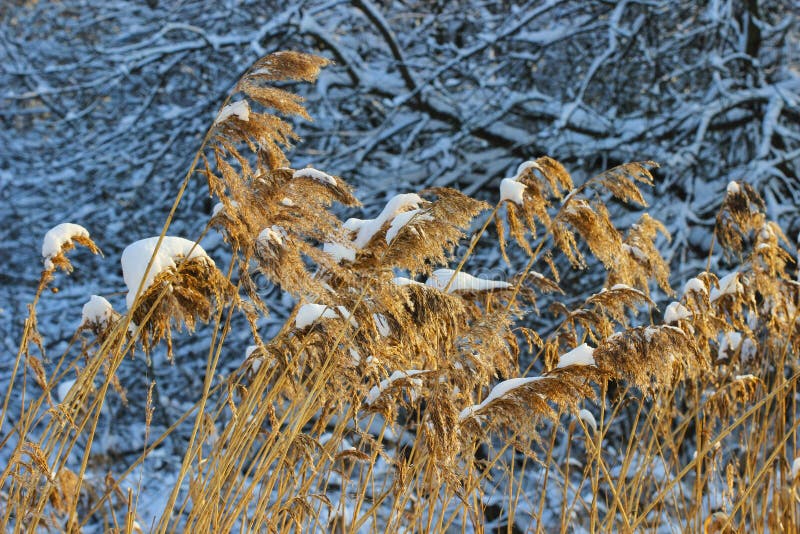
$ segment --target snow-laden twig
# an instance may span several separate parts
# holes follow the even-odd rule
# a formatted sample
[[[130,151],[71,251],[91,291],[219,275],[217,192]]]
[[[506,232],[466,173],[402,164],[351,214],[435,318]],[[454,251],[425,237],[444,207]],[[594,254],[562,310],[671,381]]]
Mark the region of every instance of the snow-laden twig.
[[[477,277],[463,271],[456,274],[454,270],[443,268],[433,272],[426,282],[426,285],[443,291],[450,284],[449,288],[446,292],[451,293],[457,291],[488,291],[498,289],[506,289],[511,287],[510,283],[502,281],[495,281]]]

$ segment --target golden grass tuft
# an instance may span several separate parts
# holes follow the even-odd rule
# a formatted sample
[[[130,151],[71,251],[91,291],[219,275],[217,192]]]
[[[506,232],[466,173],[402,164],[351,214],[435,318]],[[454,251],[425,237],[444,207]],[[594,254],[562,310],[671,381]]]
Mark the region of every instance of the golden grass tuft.
[[[168,269],[158,274],[152,283],[137,301],[137,306],[131,311],[131,318],[137,329],[137,337],[145,352],[149,352],[162,341],[166,341],[168,359],[173,357],[172,334],[173,328],[185,328],[193,332],[198,322],[209,322],[216,307],[230,301],[233,291],[233,286],[225,276],[212,264],[202,257],[182,261],[177,269]]]

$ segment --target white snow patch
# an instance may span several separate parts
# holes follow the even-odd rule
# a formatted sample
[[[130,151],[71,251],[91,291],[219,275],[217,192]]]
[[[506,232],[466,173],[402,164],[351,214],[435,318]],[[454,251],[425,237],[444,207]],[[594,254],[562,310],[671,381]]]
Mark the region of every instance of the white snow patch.
[[[258,373],[263,362],[264,358],[260,356],[256,357],[251,357],[254,352],[259,349],[259,345],[251,345],[246,348],[245,355],[245,359],[250,361],[251,369],[253,373]]]
[[[641,291],[637,290],[626,284],[623,284],[619,283],[621,284],[616,284],[609,289],[611,291],[632,291],[637,293],[641,293]]]
[[[298,170],[293,173],[293,179],[300,178],[310,178],[322,183],[326,183],[335,186],[337,183],[336,178],[326,173],[313,168],[314,167],[306,167],[306,168]]]
[[[742,334],[738,332],[725,332],[720,335],[719,342],[719,350],[717,359],[727,359],[730,354],[738,350],[742,344]]]
[[[481,403],[467,407],[459,413],[459,421],[463,421],[469,418],[495,400],[504,397],[516,389],[536,381],[541,380],[542,377],[522,377],[505,380],[499,383],[491,390],[489,394]]]
[[[384,315],[376,313],[377,314],[373,314],[373,318],[376,324],[379,334],[383,337],[388,337],[391,333],[391,329],[387,319]]]
[[[365,247],[376,233],[382,228],[385,223],[389,222],[399,214],[410,209],[417,209],[424,200],[416,194],[410,193],[406,194],[399,194],[391,198],[377,218],[369,220],[350,219],[344,223],[345,228],[358,232],[354,242],[355,246],[359,249]]]
[[[354,232],[358,232],[365,222],[369,222],[364,220],[356,218],[348,218],[343,224],[343,228],[350,231]]]
[[[683,290],[683,294],[685,297],[689,292],[708,293],[705,285],[700,279],[696,278],[691,278],[685,283]]]
[[[633,246],[627,244],[623,244],[622,249],[631,255],[640,262],[645,263],[647,262],[647,256],[641,248]]]
[[[59,401],[63,403],[66,399],[72,387],[76,383],[76,379],[69,379],[60,383],[57,387],[57,394]]]
[[[659,333],[659,328],[655,326],[648,326],[644,331],[644,336],[647,343],[650,343],[655,335]]]
[[[524,184],[518,182],[514,179],[510,178],[505,178],[501,181],[500,188],[500,197],[501,202],[507,200],[513,202],[518,205],[523,205],[524,201],[523,194],[526,188]]]
[[[158,274],[169,268],[176,268],[179,261],[183,259],[203,258],[212,266],[216,265],[199,244],[184,238],[178,237],[165,236],[162,241],[157,252],[154,251],[160,237],[156,236],[134,242],[124,249],[121,259],[124,280],[128,289],[126,303],[129,309],[133,305],[136,294],[140,286],[142,293],[151,285]],[[152,256],[152,265],[145,280],[144,274]]]
[[[608,342],[619,340],[623,336],[623,332],[615,332],[611,335],[604,339]]]
[[[597,423],[593,413],[586,409],[581,409],[579,412],[579,418],[590,428],[591,428],[593,433],[597,433]]]
[[[343,306],[338,306],[335,308],[321,304],[309,303],[301,306],[298,311],[295,321],[295,328],[302,329],[312,324],[320,319],[329,319],[348,318],[351,325],[357,328],[359,323],[351,316],[349,310]]]
[[[694,314],[679,302],[674,301],[666,307],[664,315],[664,322],[668,324],[676,323],[677,321],[690,318]]]
[[[529,168],[534,168],[539,169],[538,164],[533,160],[529,160],[520,164],[517,169],[515,177],[512,179],[517,182]]]
[[[227,105],[222,108],[215,120],[215,124],[219,124],[225,121],[229,118],[234,115],[244,122],[249,122],[250,107],[246,100],[240,100],[235,102],[234,102]]]
[[[416,221],[431,221],[433,218],[419,209],[416,209],[398,214],[393,218],[390,226],[386,234],[386,241],[388,245],[393,241],[401,229],[409,223],[413,219]]]
[[[355,250],[342,244],[336,243],[323,243],[323,251],[330,256],[337,262],[341,262],[343,260],[347,260],[351,262],[355,261],[356,252]]]
[[[225,211],[225,205],[221,202],[217,202],[213,208],[212,213],[212,217],[217,215],[221,212]],[[239,205],[237,201],[231,201],[230,203],[232,208],[238,209]]]
[[[381,381],[378,386],[372,387],[367,396],[364,402],[368,405],[371,405],[379,398],[383,391],[387,389],[394,381],[405,378],[409,378],[422,373],[429,372],[426,370],[420,370],[410,369],[406,370],[394,371],[390,376],[390,377]],[[410,381],[413,387],[422,387],[422,380],[412,378]]]
[[[270,242],[273,242],[280,246],[283,246],[284,240],[287,236],[285,230],[279,226],[274,225],[263,229],[259,234],[257,238],[257,242],[262,245],[266,245]]]
[[[350,359],[350,363],[352,367],[357,367],[359,366],[362,359],[361,355],[360,354],[356,349],[352,348],[349,349]]]
[[[71,223],[61,223],[49,230],[45,235],[42,246],[42,256],[44,260],[46,270],[51,270],[53,267],[52,258],[60,253],[62,249],[66,244],[71,243],[74,237],[82,237],[89,238],[89,232],[82,226]]]
[[[494,281],[476,277],[464,272],[455,273],[453,269],[438,269],[432,273],[430,277],[426,280],[426,285],[443,291],[452,278],[453,281],[448,290],[448,294],[457,291],[486,291],[496,289],[503,289],[511,287],[511,284],[501,281]]]
[[[800,475],[800,457],[794,459],[792,465],[791,474],[792,480],[798,479],[796,478]]]
[[[712,288],[710,296],[710,302],[714,302],[724,295],[732,295],[741,293],[744,289],[739,280],[739,275],[738,271],[735,271],[718,280],[719,288]]]
[[[85,303],[82,309],[82,316],[81,327],[91,323],[102,324],[108,324],[112,319],[114,311],[112,306],[107,299],[96,295],[91,295],[89,301]]]
[[[613,286],[609,288],[603,288],[597,293],[592,295],[592,297],[598,296],[603,294],[607,292],[620,291],[625,291],[634,292],[640,295],[645,296],[641,291],[630,286],[625,284],[620,283]]]
[[[347,438],[341,437],[335,449],[337,451],[353,450],[355,449]],[[326,445],[332,441],[335,437],[333,433],[328,432],[319,437],[319,443],[322,445]]]
[[[593,357],[594,348],[585,343],[568,352],[560,356],[557,368],[563,368],[568,366],[577,365],[581,366],[590,365],[595,365],[595,361]]]

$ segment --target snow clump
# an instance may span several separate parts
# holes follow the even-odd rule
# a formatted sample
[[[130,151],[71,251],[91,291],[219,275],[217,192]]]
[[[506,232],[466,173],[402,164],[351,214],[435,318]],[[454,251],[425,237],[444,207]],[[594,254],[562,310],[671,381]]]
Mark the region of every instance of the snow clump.
[[[52,270],[54,266],[52,259],[62,252],[62,248],[66,245],[72,243],[72,239],[77,237],[90,238],[89,232],[82,226],[71,223],[61,223],[48,231],[45,235],[43,242],[41,251],[46,270]]]
[[[735,271],[719,279],[719,288],[712,288],[709,301],[714,302],[724,295],[732,295],[741,293],[744,289],[739,280],[739,273]]]
[[[523,205],[524,201],[523,196],[526,186],[511,178],[505,178],[501,181],[500,190],[501,201],[507,200],[518,205]]]
[[[386,236],[386,240],[387,244],[391,244],[401,229],[409,223],[413,219],[416,221],[428,221],[433,220],[431,216],[423,212],[419,208],[401,213],[395,216],[392,221],[390,227],[387,231]]]
[[[595,361],[593,357],[594,348],[585,343],[568,352],[560,356],[557,368],[562,368],[575,365],[583,366],[590,365],[595,365]]]
[[[349,318],[349,322],[353,327],[358,328],[358,324],[349,311],[343,306],[338,306],[335,308],[321,304],[309,303],[301,306],[298,311],[295,321],[295,328],[302,329],[312,324],[320,319],[328,319]]]
[[[442,290],[446,289],[452,278],[452,282],[447,292],[450,293],[457,291],[487,291],[495,289],[503,289],[510,288],[511,284],[501,281],[495,281],[476,277],[464,272],[456,272],[451,269],[438,269],[432,273],[426,282],[427,286]]]
[[[459,421],[463,421],[473,416],[479,411],[495,400],[506,396],[514,390],[531,383],[539,380],[543,377],[522,377],[505,380],[499,383],[491,390],[489,394],[481,403],[470,406],[462,410],[459,414]]]
[[[114,314],[113,308],[109,301],[103,297],[95,295],[91,295],[89,301],[85,303],[82,309],[82,319],[81,326],[85,326],[91,324],[95,324],[102,325],[110,323]]]
[[[134,242],[124,249],[121,259],[124,280],[128,289],[126,304],[130,310],[134,302],[137,292],[141,288],[142,293],[151,286],[157,275],[170,268],[175,268],[182,259],[204,258],[211,266],[215,265],[213,261],[199,244],[184,238],[178,237],[165,236],[156,252],[156,246],[160,237],[156,236]],[[145,273],[152,257],[152,264],[145,278]]]
[[[664,322],[668,324],[673,324],[680,320],[689,319],[693,313],[680,303],[678,302],[672,302],[666,307],[664,315]]]
[[[519,180],[529,168],[539,168],[535,161],[525,161],[518,166],[515,176],[503,179],[500,184],[500,192],[501,202],[507,200],[521,206],[524,202],[523,195],[526,188],[525,184],[520,183]]]
[[[292,177],[293,179],[302,178],[310,178],[324,184],[326,183],[334,186],[337,185],[336,179],[332,176],[326,173],[310,167],[307,167],[294,172]]]
[[[593,413],[586,409],[581,409],[579,412],[579,419],[585,423],[587,427],[591,428],[593,433],[597,433],[597,423]]]
[[[219,124],[225,121],[232,116],[235,116],[245,122],[249,122],[250,108],[248,102],[244,100],[239,100],[223,107],[216,118],[214,124]]]
[[[401,213],[410,209],[417,209],[424,200],[416,194],[412,193],[406,194],[399,194],[391,198],[377,218],[368,220],[350,219],[345,223],[344,228],[358,232],[354,240],[354,245],[359,249],[364,248],[378,231],[382,228],[385,223],[390,222]]]

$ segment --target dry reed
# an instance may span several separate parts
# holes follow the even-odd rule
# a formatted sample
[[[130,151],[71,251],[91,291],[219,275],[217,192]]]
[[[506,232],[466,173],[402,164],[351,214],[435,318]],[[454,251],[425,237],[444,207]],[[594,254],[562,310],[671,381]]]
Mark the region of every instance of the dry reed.
[[[340,221],[335,204],[353,208],[360,204],[342,178],[312,168],[292,169],[284,151],[298,138],[285,117],[310,118],[300,97],[269,84],[287,80],[313,81],[326,59],[283,51],[260,60],[243,77],[213,123],[176,200],[176,206],[192,174],[201,174],[219,203],[209,224],[224,235],[234,257],[227,273],[202,258],[182,257],[139,292],[130,310],[87,322],[76,335],[84,340],[55,359],[47,357],[36,323],[35,304],[59,268],[69,271],[68,244],[51,257],[31,307],[0,420],[0,444],[12,459],[0,475],[0,523],[3,529],[77,531],[92,523],[120,533],[140,530],[133,494],[124,495],[119,484],[176,426],[170,427],[129,469],[106,479],[105,487],[91,487],[92,443],[109,386],[125,394],[115,370],[137,346],[149,355],[163,343],[171,356],[175,331],[211,322],[204,388],[181,421],[195,418],[180,470],[153,531],[409,531],[485,530],[492,501],[507,509],[503,525],[541,531],[579,527],[605,532],[666,528],[712,532],[797,530],[800,463],[794,464],[797,425],[798,282],[790,273],[796,262],[779,227],[766,219],[760,195],[745,183],[731,182],[717,219],[715,238],[737,265],[734,274],[698,273],[659,321],[652,291],[671,294],[668,263],[657,250],[667,228],[645,213],[627,230],[616,227],[605,199],[646,206],[640,185],[652,185],[652,161],[621,165],[575,186],[565,167],[547,156],[525,163],[505,187],[512,191],[493,207],[448,188],[431,189],[394,197],[377,219]],[[502,257],[525,257],[526,267],[507,282],[473,277],[463,270],[493,221]],[[235,314],[243,314],[251,326],[254,346],[236,374],[211,384]],[[286,325],[272,339],[261,338],[256,319],[268,310],[257,273],[293,296],[297,303]],[[558,264],[580,269],[602,267],[607,273],[605,288],[563,287]],[[551,331],[536,331],[527,320],[545,298],[556,320]],[[70,372],[77,380],[58,404],[49,393]],[[466,254],[454,258],[455,249],[475,226]],[[68,461],[80,438],[86,442],[78,464]],[[534,495],[528,493],[531,472],[541,475]],[[87,234],[73,241],[99,252]],[[21,411],[8,418],[12,395]]]

